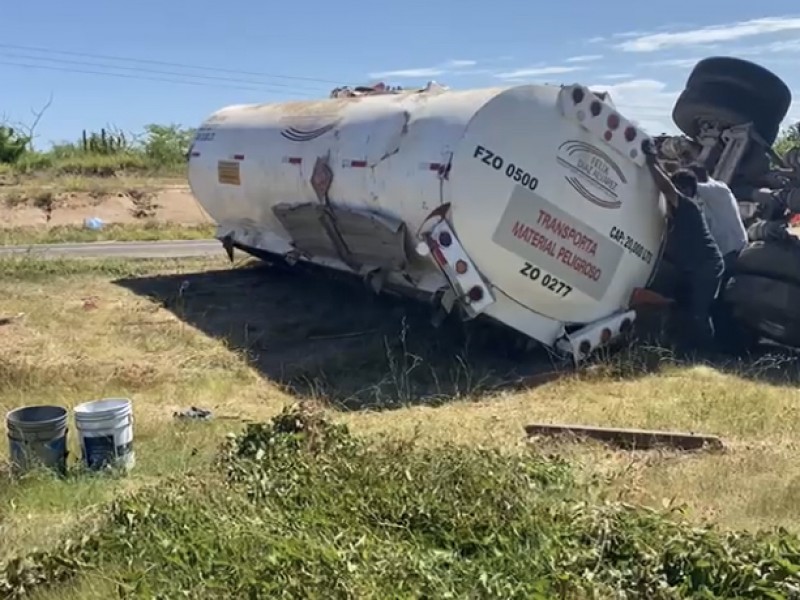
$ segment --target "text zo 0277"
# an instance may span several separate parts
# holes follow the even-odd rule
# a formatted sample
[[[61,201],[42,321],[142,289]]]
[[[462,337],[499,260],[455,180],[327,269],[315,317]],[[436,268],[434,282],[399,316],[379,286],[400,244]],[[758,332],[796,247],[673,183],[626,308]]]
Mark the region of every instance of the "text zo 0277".
[[[474,152],[473,157],[479,159],[483,163],[491,167],[497,171],[503,172],[506,176],[514,181],[531,190],[535,190],[538,186],[539,181],[536,177],[512,162],[507,163],[503,157],[481,145],[477,145]]]
[[[551,275],[546,273],[542,276],[541,270],[537,267],[525,261],[523,268],[520,270],[520,274],[526,277],[532,281],[537,281],[544,287],[549,290],[562,297],[567,297],[572,290],[571,286]]]

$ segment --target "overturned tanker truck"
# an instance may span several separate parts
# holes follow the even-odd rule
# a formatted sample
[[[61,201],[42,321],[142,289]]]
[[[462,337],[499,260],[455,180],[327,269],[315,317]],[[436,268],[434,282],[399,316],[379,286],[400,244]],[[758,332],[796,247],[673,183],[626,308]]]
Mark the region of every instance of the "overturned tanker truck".
[[[658,281],[667,208],[646,167],[641,147],[648,135],[616,109],[611,98],[579,84],[566,86],[535,85],[455,91],[431,83],[423,89],[337,88],[324,100],[226,107],[212,114],[200,127],[189,153],[189,182],[196,198],[218,224],[217,236],[232,257],[233,247],[270,262],[311,264],[360,276],[373,291],[394,291],[430,300],[439,311],[459,313],[463,319],[488,318],[577,361],[628,332],[635,322],[637,293]],[[700,159],[732,178],[741,172],[753,136],[762,135],[766,148],[777,132],[754,121],[752,112],[731,110],[720,91],[699,102],[695,121],[678,123],[688,137],[654,139],[663,158],[676,162]],[[754,185],[743,193],[747,201],[781,196]],[[787,107],[770,107],[780,124]],[[745,81],[754,93],[763,81]],[[733,85],[724,75],[710,83]],[[744,327],[760,327],[750,319],[741,319]],[[741,311],[748,312],[750,300],[740,300]],[[713,145],[707,127],[717,127]],[[773,324],[761,332],[776,337]]]

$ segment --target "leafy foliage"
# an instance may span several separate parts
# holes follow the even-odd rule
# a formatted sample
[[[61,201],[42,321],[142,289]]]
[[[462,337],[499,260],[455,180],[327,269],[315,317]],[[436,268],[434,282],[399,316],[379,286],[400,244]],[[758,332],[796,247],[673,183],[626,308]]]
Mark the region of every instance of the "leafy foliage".
[[[800,123],[796,123],[781,132],[773,147],[777,154],[782,155],[789,151],[792,148],[800,146]]]
[[[30,138],[22,135],[13,128],[5,125],[0,125],[0,164],[12,164],[17,162],[26,152]]]
[[[115,501],[99,524],[78,543],[6,565],[0,591],[15,598],[40,583],[62,581],[77,575],[115,577],[121,597],[488,598],[792,598],[800,595],[800,539],[784,531],[746,534],[691,527],[670,515],[605,500],[597,483],[578,483],[569,465],[559,458],[446,444],[425,448],[408,441],[386,440],[371,445],[308,409],[288,409],[268,423],[254,424],[222,445],[215,474],[173,482]]]
[[[184,164],[194,135],[194,130],[184,129],[175,124],[167,125],[150,124],[145,127],[146,134],[142,144],[142,150],[145,156],[155,164],[170,166]]]
[[[22,136],[9,127],[0,127],[0,163],[12,165],[17,172],[25,174],[47,171],[60,175],[79,175],[109,177],[126,172],[150,172],[154,173],[177,172],[185,167],[189,148],[195,131],[176,125],[164,125],[150,124],[145,127],[145,131],[140,136],[129,136],[120,131],[102,129],[98,132],[83,131],[78,141],[56,144],[48,152],[37,152],[30,149],[29,138]]]

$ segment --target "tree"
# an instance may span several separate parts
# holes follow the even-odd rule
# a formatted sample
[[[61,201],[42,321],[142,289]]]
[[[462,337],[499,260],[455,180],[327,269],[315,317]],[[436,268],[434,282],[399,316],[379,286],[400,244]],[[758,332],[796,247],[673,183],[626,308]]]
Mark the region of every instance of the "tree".
[[[185,161],[190,145],[195,133],[193,129],[185,129],[178,125],[166,125],[150,124],[145,127],[146,132],[142,143],[144,151],[148,158],[164,166],[180,164]]]
[[[782,131],[776,140],[773,146],[776,153],[782,156],[789,150],[794,147],[800,146],[800,121],[788,127]]]

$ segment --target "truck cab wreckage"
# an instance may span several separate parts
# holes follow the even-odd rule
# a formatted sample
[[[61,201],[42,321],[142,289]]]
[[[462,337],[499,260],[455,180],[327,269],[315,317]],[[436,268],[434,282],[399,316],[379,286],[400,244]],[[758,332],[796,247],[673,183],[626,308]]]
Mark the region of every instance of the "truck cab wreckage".
[[[488,318],[577,361],[626,334],[636,321],[636,294],[656,283],[662,264],[666,206],[645,165],[642,141],[654,139],[661,161],[677,164],[704,162],[715,177],[730,183],[750,221],[757,219],[762,238],[746,249],[724,295],[742,327],[785,344],[800,345],[800,292],[800,269],[781,257],[782,269],[771,256],[791,252],[779,229],[788,212],[800,208],[798,153],[777,158],[770,149],[792,98],[779,78],[751,63],[724,58],[700,62],[672,114],[685,136],[652,138],[618,111],[610,97],[578,84],[566,86],[533,85],[453,91],[432,82],[418,91],[378,86],[335,89],[326,100],[226,107],[214,113],[200,126],[189,153],[189,181],[195,197],[218,224],[217,236],[231,257],[234,247],[274,263],[313,265],[361,277],[374,292],[391,291],[431,301],[440,313],[457,312],[463,319]],[[733,102],[730,90],[754,100]]]
[[[711,57],[698,62],[688,77],[684,90],[675,103],[672,114],[673,120],[684,135],[655,137],[661,163],[683,168],[694,163],[703,164],[713,178],[727,183],[739,203],[740,214],[747,229],[749,242],[734,265],[732,277],[720,293],[719,301],[729,306],[741,331],[753,340],[762,337],[787,346],[800,347],[800,241],[788,231],[791,218],[800,212],[800,146],[795,146],[781,156],[772,149],[791,104],[791,93],[786,84],[773,73],[754,63],[730,57]]]

